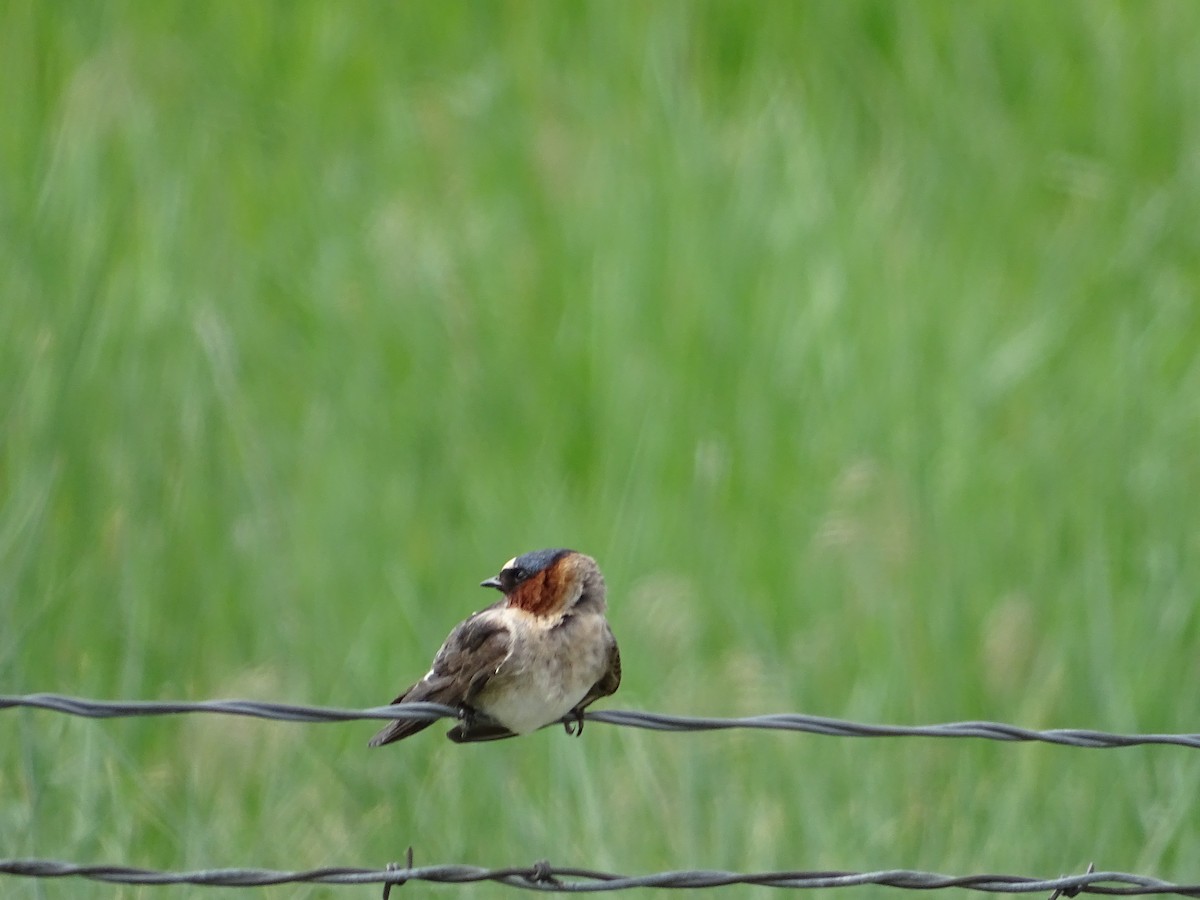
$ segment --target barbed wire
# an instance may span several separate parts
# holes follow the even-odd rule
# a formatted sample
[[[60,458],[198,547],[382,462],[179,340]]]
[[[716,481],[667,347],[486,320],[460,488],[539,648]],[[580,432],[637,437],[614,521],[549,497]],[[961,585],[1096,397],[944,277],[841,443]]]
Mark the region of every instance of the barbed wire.
[[[735,729],[750,729],[802,732],[839,737],[897,737],[972,738],[1011,742],[1038,742],[1088,748],[1111,748],[1144,745],[1174,745],[1200,749],[1200,733],[1119,734],[1087,729],[1037,730],[988,721],[966,721],[920,726],[880,725],[795,713],[773,714],[728,718],[683,716],[639,711],[602,710],[586,712],[584,720],[618,726],[672,732],[698,732]],[[0,709],[33,708],[92,718],[105,718],[203,713],[233,715],[294,722],[325,723],[365,720],[409,720],[434,721],[444,718],[458,719],[458,709],[431,703],[413,703],[358,709],[233,699],[196,701],[107,701],[44,693],[21,695],[0,695]],[[559,720],[565,724],[576,721],[572,715]]]
[[[258,887],[298,883],[333,885],[401,885],[407,882],[462,884],[493,882],[516,888],[542,892],[591,893],[643,888],[670,889],[747,885],[795,889],[838,888],[874,885],[913,890],[959,888],[991,893],[1042,893],[1053,891],[1065,897],[1085,893],[1121,896],[1168,895],[1200,897],[1200,884],[1177,884],[1142,875],[1113,871],[1078,874],[1049,879],[1018,875],[978,874],[961,876],[901,869],[866,872],[836,871],[786,871],[747,873],[719,870],[671,871],[632,876],[572,867],[556,867],[545,861],[530,866],[489,869],[467,865],[370,868],[334,867],[295,871],[248,868],[209,869],[174,872],[116,865],[80,865],[56,860],[12,859],[0,861],[0,874],[40,878],[76,877],[101,882],[131,885],[166,885],[179,884],[226,887]]]
[[[77,877],[101,882],[134,885],[182,884],[233,887],[255,887],[294,883],[338,885],[383,884],[389,888],[411,881],[446,884],[490,882],[532,891],[582,893],[643,888],[679,889],[743,885],[804,889],[875,885],[922,891],[954,887],[993,893],[1053,893],[1055,897],[1089,893],[1122,896],[1167,894],[1200,898],[1200,884],[1176,884],[1147,876],[1121,872],[1093,872],[1050,879],[1029,876],[983,874],[960,876],[900,869],[866,872],[836,871],[787,871],[744,873],[720,870],[671,871],[632,876],[538,862],[532,866],[489,869],[467,865],[411,866],[411,849],[407,866],[392,864],[382,869],[339,867],[292,871],[252,868],[209,869],[173,872],[120,865],[85,865],[55,860],[27,859],[0,860],[0,874],[40,878]],[[969,737],[1004,741],[1033,741],[1092,748],[1169,744],[1200,748],[1200,734],[1115,734],[1083,729],[1032,730],[999,723],[972,721],[923,726],[871,725],[818,716],[783,714],[731,718],[693,717],[631,711],[588,712],[585,719],[619,726],[665,731],[709,731],[741,728],[792,731],[850,737]],[[0,709],[33,708],[92,718],[104,718],[206,713],[314,723],[399,719],[429,721],[460,716],[457,709],[436,704],[417,703],[357,709],[245,700],[167,701],[106,701],[44,693],[24,695],[0,695]]]

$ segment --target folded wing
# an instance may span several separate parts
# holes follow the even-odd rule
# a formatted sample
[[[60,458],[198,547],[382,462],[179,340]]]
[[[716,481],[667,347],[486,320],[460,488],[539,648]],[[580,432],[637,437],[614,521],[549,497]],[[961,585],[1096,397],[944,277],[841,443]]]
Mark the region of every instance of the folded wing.
[[[490,614],[494,606],[471,616],[453,630],[436,655],[429,673],[394,700],[393,704],[416,702],[430,702],[459,707],[470,707],[472,700],[496,673],[509,654],[512,638],[508,628]],[[370,740],[369,746],[378,747],[410,736],[432,725],[431,721],[399,720],[389,724]],[[471,740],[463,733],[461,724],[452,730],[452,740]],[[508,737],[508,733],[490,735],[482,739]]]

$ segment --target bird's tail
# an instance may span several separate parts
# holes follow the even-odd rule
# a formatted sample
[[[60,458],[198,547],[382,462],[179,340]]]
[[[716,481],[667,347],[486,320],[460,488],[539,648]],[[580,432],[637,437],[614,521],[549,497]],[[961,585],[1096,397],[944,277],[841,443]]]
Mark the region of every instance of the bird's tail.
[[[368,746],[373,748],[385,745],[413,735],[432,725],[434,721],[406,720],[397,720],[390,723],[370,739]]]

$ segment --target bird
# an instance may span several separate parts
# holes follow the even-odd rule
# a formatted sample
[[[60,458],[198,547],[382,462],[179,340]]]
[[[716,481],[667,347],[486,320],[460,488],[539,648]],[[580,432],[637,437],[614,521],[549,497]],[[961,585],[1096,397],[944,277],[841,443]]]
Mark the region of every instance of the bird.
[[[582,734],[584,709],[598,699],[615,693],[622,679],[619,648],[606,618],[606,584],[594,558],[573,550],[557,548],[529,552],[505,562],[497,575],[480,582],[481,587],[498,589],[504,597],[470,616],[452,629],[423,678],[396,697],[393,703],[432,702],[459,708],[459,721],[446,735],[457,744],[504,739],[529,733],[570,714],[575,721],[564,723],[568,734]],[[377,747],[406,738],[427,728],[433,721],[399,720],[390,723],[371,739],[368,746]]]

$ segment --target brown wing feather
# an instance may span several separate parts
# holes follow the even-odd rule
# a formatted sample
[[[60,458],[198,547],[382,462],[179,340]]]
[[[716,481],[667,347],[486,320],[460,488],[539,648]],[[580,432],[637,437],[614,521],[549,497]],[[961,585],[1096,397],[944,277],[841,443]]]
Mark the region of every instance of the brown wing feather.
[[[580,714],[589,705],[599,699],[612,694],[618,689],[621,681],[621,661],[618,646],[610,631],[608,635],[609,642],[608,663],[605,673],[588,692],[573,711]]]
[[[437,653],[429,674],[394,700],[393,704],[416,702],[430,702],[453,706],[469,706],[471,701],[495,673],[508,654],[512,642],[508,627],[490,617],[477,612],[455,628]],[[370,740],[369,746],[376,747],[416,734],[431,725],[431,721],[399,720],[389,724]]]

